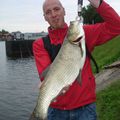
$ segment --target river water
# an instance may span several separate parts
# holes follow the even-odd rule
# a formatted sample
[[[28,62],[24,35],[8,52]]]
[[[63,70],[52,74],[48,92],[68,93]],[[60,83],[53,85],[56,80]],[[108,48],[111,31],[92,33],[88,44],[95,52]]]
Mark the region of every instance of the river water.
[[[0,42],[0,120],[28,120],[29,117],[35,106],[37,97],[38,95],[38,86],[39,80],[35,63],[33,58],[21,58],[12,60],[12,59],[6,57],[5,44],[5,42]]]

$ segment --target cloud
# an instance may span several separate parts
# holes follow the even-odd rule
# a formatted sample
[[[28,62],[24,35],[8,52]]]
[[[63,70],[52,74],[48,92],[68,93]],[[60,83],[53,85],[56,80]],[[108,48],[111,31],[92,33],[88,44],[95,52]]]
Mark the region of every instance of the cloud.
[[[22,32],[36,32],[47,31],[48,24],[45,21],[43,17],[42,6],[44,0],[9,0],[0,0],[0,29],[4,29],[9,31],[10,32],[14,31],[18,31],[18,30]],[[66,0],[61,0],[62,3],[65,8],[66,12],[65,20],[66,20],[68,24],[70,20],[74,20],[77,14],[77,0],[70,0],[72,1]],[[120,16],[120,2],[117,0],[104,0],[106,1],[117,11]],[[89,2],[86,0],[84,1],[84,5],[87,5]]]

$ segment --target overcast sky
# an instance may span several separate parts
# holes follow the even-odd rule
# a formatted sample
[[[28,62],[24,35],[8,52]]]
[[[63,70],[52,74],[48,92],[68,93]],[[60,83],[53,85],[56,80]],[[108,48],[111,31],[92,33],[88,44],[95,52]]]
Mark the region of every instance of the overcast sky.
[[[27,32],[36,32],[47,31],[47,29],[48,25],[46,21],[44,21],[42,9],[42,5],[44,0],[0,0],[0,32],[2,28],[10,32],[16,31]],[[65,19],[68,24],[69,24],[70,20],[74,20],[76,16],[77,12],[77,1],[79,0],[61,0],[62,3],[66,10],[66,15]],[[113,7],[120,16],[120,0],[104,0]],[[88,4],[89,3],[88,0],[84,0],[84,6]]]

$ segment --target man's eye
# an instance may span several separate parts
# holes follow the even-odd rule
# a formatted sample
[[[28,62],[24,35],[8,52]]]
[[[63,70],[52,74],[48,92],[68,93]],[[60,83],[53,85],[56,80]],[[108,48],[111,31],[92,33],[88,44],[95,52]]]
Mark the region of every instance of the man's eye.
[[[51,14],[51,11],[46,11],[45,15],[46,14],[47,15]]]
[[[53,10],[58,11],[60,10],[60,8],[56,8]]]

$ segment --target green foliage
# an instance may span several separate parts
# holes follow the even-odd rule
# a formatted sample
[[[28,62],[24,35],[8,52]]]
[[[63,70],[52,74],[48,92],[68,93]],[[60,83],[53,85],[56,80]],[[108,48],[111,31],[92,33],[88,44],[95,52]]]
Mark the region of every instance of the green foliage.
[[[120,36],[117,37],[110,41],[105,44],[102,45],[95,48],[94,52],[93,50],[93,55],[98,65],[100,70],[104,68],[104,66],[108,65],[114,62],[115,61],[120,59]],[[93,63],[92,65],[93,69],[93,71],[95,71],[95,67]]]
[[[118,80],[118,81],[114,83],[110,86],[104,90],[99,92],[98,94],[97,92],[97,111],[99,120],[120,120],[120,115],[119,117],[120,111],[120,80]]]
[[[4,34],[9,33],[9,32],[3,29],[0,31],[0,33]]]
[[[88,6],[84,7],[83,7],[82,11],[82,15],[84,19],[84,24],[91,24],[98,23],[99,21],[99,23],[103,21],[103,20],[100,16],[96,11],[95,8],[94,8],[89,4]]]

